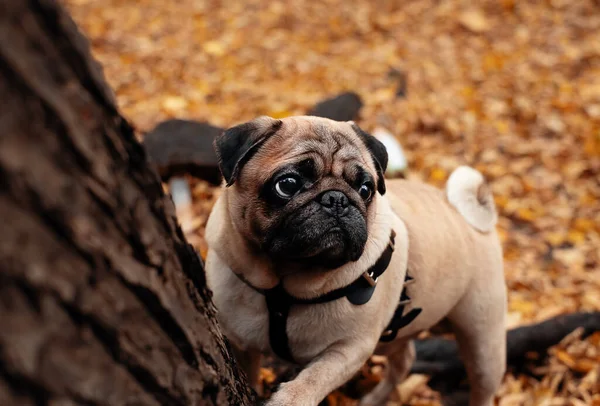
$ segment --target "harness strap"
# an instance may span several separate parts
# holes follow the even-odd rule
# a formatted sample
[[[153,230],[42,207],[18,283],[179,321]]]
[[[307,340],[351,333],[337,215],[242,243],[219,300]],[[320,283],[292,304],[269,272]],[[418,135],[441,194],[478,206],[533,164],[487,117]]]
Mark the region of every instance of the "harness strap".
[[[269,314],[269,339],[271,347],[275,354],[281,358],[290,362],[294,362],[289,345],[287,331],[287,321],[290,309],[293,304],[293,297],[286,292],[281,283],[275,287],[266,291],[265,298]]]
[[[362,274],[357,280],[346,286],[313,298],[299,298],[291,295],[284,288],[281,282],[272,289],[260,289],[255,287],[240,274],[234,272],[235,275],[247,285],[264,296],[269,314],[269,339],[271,347],[277,356],[290,362],[294,362],[289,345],[287,331],[287,321],[290,310],[293,305],[306,305],[326,303],[345,297],[354,305],[362,305],[367,303],[371,298],[375,290],[378,279],[386,270],[390,263],[395,246],[395,233],[392,229],[389,244],[375,264]],[[403,300],[409,300],[404,287],[400,303],[381,340],[390,341],[395,337],[399,329],[408,324],[420,313],[422,309],[414,309],[406,315],[402,315],[404,308]],[[408,280],[412,278],[405,276],[405,286]]]
[[[414,278],[410,277],[407,269],[403,289],[401,293],[400,301],[390,322],[380,338],[380,342],[388,342],[395,339],[399,330],[410,323],[422,312],[422,308],[414,308],[404,316],[403,313],[406,305],[410,303],[411,300],[406,291],[406,286],[414,282]]]

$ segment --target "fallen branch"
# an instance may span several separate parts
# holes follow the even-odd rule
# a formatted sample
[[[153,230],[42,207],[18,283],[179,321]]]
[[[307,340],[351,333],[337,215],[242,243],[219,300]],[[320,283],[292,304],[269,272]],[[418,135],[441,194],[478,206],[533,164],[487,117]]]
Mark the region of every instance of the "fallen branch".
[[[363,105],[361,98],[355,92],[346,92],[332,98],[321,101],[312,109],[308,113],[309,115],[323,117],[338,121],[346,121],[355,120],[358,116],[359,112]]]
[[[542,322],[509,330],[507,334],[507,364],[513,366],[519,366],[527,353],[532,352],[543,353],[550,347],[559,343],[563,338],[576,329],[580,327],[584,328],[584,337],[600,329],[600,312],[581,312],[554,317]],[[443,374],[457,374],[464,373],[463,364],[459,357],[457,342],[449,339],[432,338],[416,341],[417,359],[410,372],[432,375]]]
[[[218,161],[212,145],[214,138],[224,130],[206,123],[189,120],[172,119],[162,122],[144,136],[143,143],[148,155],[150,163],[154,166],[163,181],[186,174],[205,180],[215,185],[220,185],[221,177],[218,167]]]

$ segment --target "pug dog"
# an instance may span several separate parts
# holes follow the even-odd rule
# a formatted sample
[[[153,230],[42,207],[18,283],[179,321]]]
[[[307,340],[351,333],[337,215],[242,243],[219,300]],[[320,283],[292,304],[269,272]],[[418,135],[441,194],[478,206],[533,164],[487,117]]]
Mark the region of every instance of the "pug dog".
[[[206,273],[221,324],[252,386],[257,387],[261,355],[270,350],[281,358],[304,366],[295,379],[281,385],[266,403],[270,406],[316,406],[331,392],[349,380],[374,353],[388,356],[385,376],[372,391],[360,400],[361,405],[382,405],[394,389],[406,376],[416,355],[411,339],[443,320],[448,320],[455,332],[471,385],[470,400],[471,406],[490,406],[505,371],[506,341],[505,325],[506,297],[502,250],[495,229],[497,216],[492,194],[480,172],[464,165],[453,170],[443,191],[419,182],[383,179],[387,163],[386,149],[377,139],[361,130],[354,122],[340,122],[308,115],[281,119],[262,117],[228,129],[214,141],[225,186],[209,217],[205,235],[209,246],[206,262]]]

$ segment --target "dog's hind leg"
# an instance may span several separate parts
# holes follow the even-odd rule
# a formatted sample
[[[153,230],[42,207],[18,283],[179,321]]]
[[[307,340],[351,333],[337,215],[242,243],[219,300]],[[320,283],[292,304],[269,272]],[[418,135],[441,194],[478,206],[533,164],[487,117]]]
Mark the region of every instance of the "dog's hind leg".
[[[361,406],[375,406],[384,405],[386,401],[397,385],[405,379],[415,359],[415,348],[412,340],[407,340],[396,343],[392,342],[389,344],[389,351],[385,351],[382,355],[388,356],[388,364],[385,370],[385,375],[380,382],[376,385],[374,389],[362,398],[359,404]]]
[[[494,286],[495,281],[491,279],[488,283],[488,288],[477,286],[472,287],[469,292],[453,310],[448,317],[451,323],[457,339],[461,355],[465,365],[470,385],[470,406],[492,406],[495,394],[501,384],[506,368],[506,332],[505,323],[506,301],[504,285],[499,285],[502,281]]]

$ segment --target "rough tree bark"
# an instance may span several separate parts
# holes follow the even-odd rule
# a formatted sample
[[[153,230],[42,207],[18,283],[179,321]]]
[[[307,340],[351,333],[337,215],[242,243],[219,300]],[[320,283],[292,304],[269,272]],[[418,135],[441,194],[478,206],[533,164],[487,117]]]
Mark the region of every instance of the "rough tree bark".
[[[134,137],[133,130],[119,114],[111,94],[85,40],[65,11],[52,0],[0,0],[0,223],[2,227],[0,253],[0,405],[59,404],[157,405],[252,404],[253,398],[218,327],[200,259],[185,240],[175,218],[172,203],[163,192],[156,174],[147,167],[144,151]]]

